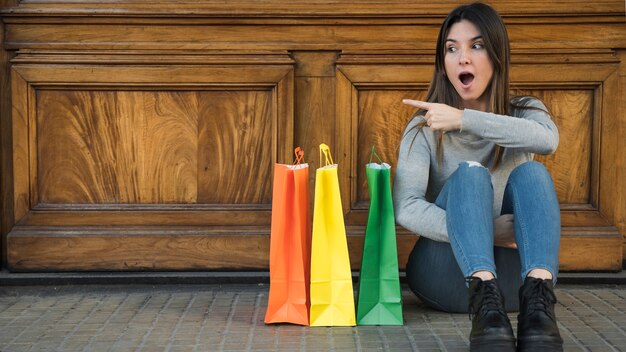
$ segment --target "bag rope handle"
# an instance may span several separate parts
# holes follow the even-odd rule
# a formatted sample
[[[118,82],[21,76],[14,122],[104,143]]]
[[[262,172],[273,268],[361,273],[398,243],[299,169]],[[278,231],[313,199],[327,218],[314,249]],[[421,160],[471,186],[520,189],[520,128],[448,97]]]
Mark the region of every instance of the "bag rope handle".
[[[373,144],[371,153],[370,157],[370,159],[369,163],[372,163],[372,157],[375,156],[376,156],[380,163],[383,164],[383,162],[380,157],[379,157],[375,151],[375,147]]]
[[[334,164],[330,151],[330,149],[326,144],[322,143],[319,147],[320,153],[320,168],[322,165],[322,158],[324,155],[325,161],[324,166],[326,166]]]
[[[303,161],[304,151],[299,147],[297,147],[294,149],[295,159],[292,165],[300,165]]]

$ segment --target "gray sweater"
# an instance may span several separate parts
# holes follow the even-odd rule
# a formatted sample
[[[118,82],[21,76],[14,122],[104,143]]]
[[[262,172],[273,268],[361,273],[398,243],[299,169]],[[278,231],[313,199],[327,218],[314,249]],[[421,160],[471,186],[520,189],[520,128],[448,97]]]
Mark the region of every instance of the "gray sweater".
[[[411,148],[411,143],[416,133],[415,129],[408,131],[411,127],[424,120],[422,116],[415,117],[408,125],[401,142],[397,168],[394,180],[394,209],[397,223],[412,232],[437,241],[449,242],[446,223],[446,211],[433,204],[449,176],[458,168],[459,163],[466,161],[476,161],[487,167],[493,165],[495,145],[506,147],[500,165],[492,174],[492,180],[494,192],[494,203],[493,214],[494,218],[500,215],[504,190],[510,173],[514,168],[527,161],[532,160],[534,154],[551,154],[556,150],[559,138],[557,127],[547,113],[532,109],[518,109],[513,112],[513,116],[498,115],[469,109],[464,109],[461,130],[448,132],[443,135],[443,163],[439,164],[437,158],[437,136],[428,126],[424,126],[416,137]],[[533,99],[527,105],[547,109],[539,100]]]

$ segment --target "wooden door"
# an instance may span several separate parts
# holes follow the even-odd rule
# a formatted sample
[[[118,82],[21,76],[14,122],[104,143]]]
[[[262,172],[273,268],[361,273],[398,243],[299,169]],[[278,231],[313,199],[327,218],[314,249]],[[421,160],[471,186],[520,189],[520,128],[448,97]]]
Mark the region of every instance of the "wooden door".
[[[256,268],[266,266],[267,239],[271,205],[271,186],[273,163],[291,160],[291,151],[281,146],[293,143],[293,61],[286,55],[256,55],[234,66],[229,58],[197,55],[188,67],[148,66],[134,65],[131,57],[125,65],[106,67],[107,60],[80,65],[53,64],[55,59],[46,58],[46,63],[36,62],[39,56],[33,54],[28,64],[18,56],[12,69],[15,194],[15,226],[9,237],[8,249],[9,267],[15,270],[104,270],[240,268]]]
[[[423,98],[432,74],[436,35],[444,16],[457,4],[441,1],[421,2],[398,0],[391,4],[366,0],[348,2],[267,0],[258,3],[166,0],[149,4],[143,1],[4,1],[2,12],[2,77],[0,134],[2,151],[2,258],[10,271],[224,270],[268,270],[273,163],[291,162],[293,147],[301,145],[313,170],[317,167],[317,145],[330,144],[338,169],[353,269],[359,268],[368,201],[364,167],[373,144],[383,159],[395,166],[400,136],[413,111],[400,103],[402,98]],[[624,1],[492,1],[504,18],[512,41],[512,81],[514,93],[537,95],[549,106],[560,129],[561,141],[557,154],[540,158],[552,173],[561,205],[562,225],[561,270],[621,271],[626,231],[626,152],[626,75],[626,31]],[[418,236],[398,228],[398,243],[401,268]],[[313,193],[314,171],[309,182]]]

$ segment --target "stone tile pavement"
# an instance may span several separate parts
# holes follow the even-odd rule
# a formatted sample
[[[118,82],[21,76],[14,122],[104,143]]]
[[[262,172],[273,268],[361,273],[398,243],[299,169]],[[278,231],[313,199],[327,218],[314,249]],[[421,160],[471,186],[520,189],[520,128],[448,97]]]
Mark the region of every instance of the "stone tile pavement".
[[[232,284],[228,285],[186,285],[36,286],[0,288],[0,352],[32,351],[467,351],[470,322],[466,314],[447,314],[428,309],[404,287],[404,326],[306,327],[285,324],[268,326],[263,323],[268,291],[267,284]],[[583,286],[577,285],[559,285],[556,292],[559,299],[557,314],[565,344],[565,351],[626,351],[626,286],[606,285]],[[516,314],[511,314],[511,319],[515,326]]]

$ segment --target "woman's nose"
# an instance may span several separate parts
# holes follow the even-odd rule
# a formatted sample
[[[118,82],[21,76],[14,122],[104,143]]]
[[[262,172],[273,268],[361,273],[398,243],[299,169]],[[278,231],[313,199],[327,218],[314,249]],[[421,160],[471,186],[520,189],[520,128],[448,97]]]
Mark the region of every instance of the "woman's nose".
[[[460,64],[469,64],[471,63],[470,56],[471,55],[469,51],[467,50],[462,50],[459,58]]]

